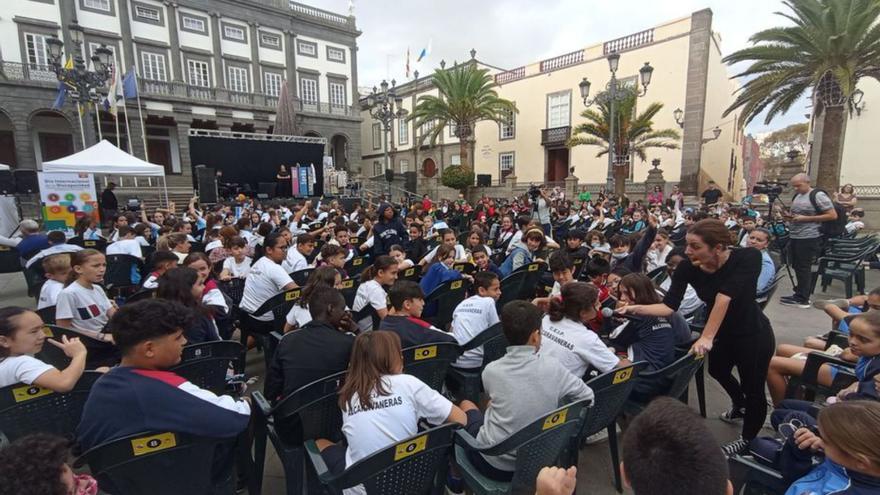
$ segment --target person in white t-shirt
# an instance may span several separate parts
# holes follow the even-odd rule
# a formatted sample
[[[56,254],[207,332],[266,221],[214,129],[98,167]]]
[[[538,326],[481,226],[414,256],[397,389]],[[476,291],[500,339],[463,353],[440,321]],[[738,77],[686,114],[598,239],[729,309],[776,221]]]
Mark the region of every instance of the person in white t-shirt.
[[[661,282],[659,289],[665,294],[671,286],[672,276],[680,262],[686,258],[685,248],[681,247],[676,247],[666,256],[667,278]],[[680,304],[678,311],[681,315],[688,317],[692,315],[704,304],[697,294],[694,288],[689,283],[686,288],[685,294]]]
[[[242,237],[236,236],[229,240],[229,246],[230,256],[224,259],[219,279],[223,281],[227,281],[234,278],[246,278],[250,270],[252,263],[252,259],[246,256],[247,243]]]
[[[406,251],[402,246],[394,244],[389,249],[389,255],[393,257],[398,263],[398,270],[405,270],[414,266],[414,262],[411,260],[406,258]]]
[[[331,266],[324,266],[316,269],[310,276],[305,286],[302,291],[300,299],[291,309],[286,316],[286,320],[284,328],[284,333],[299,328],[312,321],[312,319],[309,308],[309,302],[312,295],[319,288],[323,287],[340,289],[342,285],[342,278],[338,270]]]
[[[40,387],[63,393],[72,390],[85,369],[87,349],[77,337],[68,339],[65,335],[60,341],[46,338],[43,321],[36,313],[21,307],[0,307],[0,388],[21,383]],[[52,345],[58,347],[71,359],[71,363],[62,371],[33,357],[45,345]]]
[[[287,273],[292,273],[301,270],[309,268],[309,263],[306,258],[311,255],[315,248],[315,238],[310,234],[302,234],[296,237],[296,245],[290,248],[287,253],[286,258],[281,265]]]
[[[242,298],[239,307],[247,313],[252,313],[269,299],[277,294],[297,287],[288,274],[280,264],[285,258],[288,247],[283,237],[276,232],[266,237],[264,244],[265,254],[252,267],[246,279]],[[272,321],[273,315],[270,311],[263,315],[253,317],[254,319],[265,322]]]
[[[417,434],[419,420],[423,419],[433,425],[452,423],[468,426],[482,423],[482,415],[475,405],[468,401],[463,401],[457,406],[417,378],[403,373],[403,362],[399,337],[394,333],[386,331],[375,331],[361,334],[355,340],[351,355],[348,375],[359,379],[346,379],[339,393],[343,419],[342,431],[347,442],[335,444],[325,439],[317,439],[316,444],[331,473],[339,473],[358,461],[394,444]],[[361,485],[344,491],[348,495],[366,493]]]
[[[649,249],[645,258],[646,262],[645,272],[649,273],[658,268],[665,266],[665,261],[668,254],[672,251],[673,247],[669,242],[669,234],[663,230],[658,230],[654,242]]]
[[[569,255],[561,250],[557,250],[552,253],[549,258],[548,265],[554,279],[554,283],[548,297],[541,297],[533,299],[532,303],[542,309],[542,311],[547,312],[551,298],[559,296],[563,286],[575,280],[574,275],[575,266],[573,261]]]
[[[37,306],[37,310],[55,306],[57,302],[58,296],[63,289],[71,270],[69,254],[56,254],[42,260],[42,266],[47,279],[41,288]]]
[[[134,230],[127,226],[122,226],[117,229],[118,235],[118,240],[108,245],[106,251],[106,255],[129,255],[139,259],[143,258],[141,246],[135,236]]]
[[[476,291],[476,294],[459,303],[453,312],[453,318],[451,326],[453,334],[460,345],[465,345],[484,331],[500,321],[497,313],[496,302],[501,297],[500,281],[497,275],[491,272],[479,272],[474,275],[473,287]],[[454,364],[455,367],[466,369],[479,368],[483,363],[483,346],[464,352]]]
[[[597,369],[601,374],[618,367],[629,363],[625,360],[621,360],[602,342],[597,334],[586,327],[585,323],[595,318],[599,309],[598,291],[594,285],[583,282],[572,282],[562,287],[561,296],[552,298],[550,302],[549,313],[543,318],[541,331],[542,337],[540,352],[556,359],[575,376],[583,378],[590,367]]]
[[[361,274],[361,283],[358,287],[352,309],[353,313],[359,313],[369,305],[375,310],[380,321],[388,314],[387,303],[387,294],[383,286],[392,286],[397,279],[398,264],[395,259],[387,255],[377,257],[374,263]],[[363,331],[373,330],[373,318],[368,315],[358,319],[358,326]]]
[[[441,245],[448,245],[454,247],[455,253],[454,257],[456,262],[464,262],[468,261],[468,256],[464,247],[457,243],[455,232],[449,229],[441,230]],[[439,245],[427,253],[419,262],[419,265],[426,267],[432,262],[439,248]]]

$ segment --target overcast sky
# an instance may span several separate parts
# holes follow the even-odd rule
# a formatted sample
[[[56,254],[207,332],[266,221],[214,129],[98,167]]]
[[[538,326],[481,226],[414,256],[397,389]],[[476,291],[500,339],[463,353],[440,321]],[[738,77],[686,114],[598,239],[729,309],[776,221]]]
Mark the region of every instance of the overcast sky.
[[[778,0],[622,0],[610,1],[588,0],[555,0],[551,2],[528,0],[353,0],[358,27],[363,33],[358,41],[359,85],[376,86],[384,77],[405,80],[405,54],[408,46],[411,53],[411,67],[426,75],[444,58],[448,63],[468,59],[471,48],[477,49],[477,59],[504,69],[513,68],[600,42],[627,35],[708,7],[714,12],[713,27],[722,37],[722,50],[725,55],[748,45],[748,39],[755,31],[790,22],[774,13],[785,8]],[[765,126],[761,117],[749,126],[748,131],[757,134],[805,120],[806,102],[801,102],[788,113]],[[349,0],[304,0],[308,4],[343,14],[348,12]],[[433,39],[432,54],[420,64],[415,64],[418,53],[428,42]]]

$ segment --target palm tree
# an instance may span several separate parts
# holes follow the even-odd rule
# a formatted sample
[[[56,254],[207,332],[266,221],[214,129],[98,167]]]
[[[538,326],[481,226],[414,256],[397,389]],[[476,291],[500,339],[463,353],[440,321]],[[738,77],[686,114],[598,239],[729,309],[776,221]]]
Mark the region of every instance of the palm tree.
[[[514,102],[499,97],[492,88],[494,81],[488,70],[478,68],[475,63],[470,62],[447,69],[438,69],[433,76],[433,84],[438,88],[439,96],[427,95],[419,97],[418,102],[408,119],[413,121],[416,129],[427,123],[433,122],[435,126],[422,138],[422,142],[428,139],[433,146],[448,125],[452,125],[454,137],[459,138],[461,165],[470,170],[474,169],[468,149],[475,125],[478,121],[487,120],[502,123],[507,121],[511,112],[517,112]]]
[[[725,116],[738,109],[742,110],[741,121],[745,125],[766,110],[765,124],[787,111],[809,90],[813,97],[817,115],[824,113],[818,164],[817,185],[828,191],[836,190],[839,183],[843,133],[846,125],[844,107],[852,108],[851,97],[862,77],[880,78],[880,3],[876,0],[788,0],[783,2],[791,12],[777,13],[795,25],[766,29],[750,37],[753,46],[738,51],[722,59],[727,63],[751,62],[750,66],[734,77],[747,79],[733,104],[725,112]]]
[[[678,149],[679,132],[673,129],[653,130],[653,119],[663,107],[663,103],[655,102],[650,104],[636,116],[635,109],[638,96],[631,89],[627,89],[628,94],[623,100],[615,103],[615,154],[619,163],[631,155],[635,155],[643,162],[647,160],[647,150],[651,148]],[[598,146],[600,148],[596,156],[600,157],[609,153],[610,101],[600,96],[598,109],[587,108],[579,115],[587,121],[573,128],[573,135],[567,143],[569,147],[584,145]],[[614,166],[615,190],[621,192],[627,173],[626,166]]]

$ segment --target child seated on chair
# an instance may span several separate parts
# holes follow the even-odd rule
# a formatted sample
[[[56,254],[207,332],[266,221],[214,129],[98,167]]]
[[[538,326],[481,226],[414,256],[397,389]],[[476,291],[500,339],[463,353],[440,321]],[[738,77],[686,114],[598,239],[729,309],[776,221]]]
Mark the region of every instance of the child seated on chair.
[[[483,387],[490,399],[483,423],[475,436],[477,443],[482,447],[490,447],[506,439],[541,416],[568,402],[593,398],[593,392],[580,377],[573,375],[556,360],[539,352],[542,344],[541,326],[542,312],[529,302],[517,300],[506,304],[502,310],[501,318],[504,334],[509,344],[505,356],[487,365],[482,374]],[[471,451],[467,457],[483,475],[498,481],[508,481],[512,479],[516,463],[516,455],[487,456]]]
[[[88,474],[74,474],[69,464],[71,460],[71,445],[69,439],[45,433],[35,433],[21,438],[0,450],[0,481],[3,487],[3,493],[26,495],[60,494],[69,495],[98,495],[98,486],[96,480]]]
[[[71,270],[69,254],[56,254],[43,259],[41,263],[47,280],[42,286],[40,292],[37,306],[37,310],[43,309],[57,305],[58,296],[63,289]]]
[[[388,314],[387,301],[387,294],[383,286],[390,286],[397,280],[398,264],[395,259],[387,255],[383,255],[376,258],[373,264],[361,273],[361,283],[358,287],[352,308],[353,313],[362,312],[369,304],[376,312],[380,321]],[[363,331],[373,330],[373,318],[367,315],[357,322],[359,327]]]
[[[154,290],[158,288],[158,279],[165,273],[170,270],[177,268],[179,260],[176,254],[170,251],[155,251],[151,257],[151,261],[153,266],[153,270],[143,282],[142,287],[144,289]]]
[[[424,345],[434,343],[457,343],[456,338],[451,334],[444,331],[421,319],[422,311],[425,305],[423,292],[417,283],[406,280],[398,280],[388,293],[389,300],[391,305],[388,315],[381,321],[379,329],[394,332],[400,339],[402,348]]]
[[[536,298],[531,302],[546,312],[551,299],[560,295],[562,286],[575,280],[573,275],[575,267],[574,262],[570,256],[562,251],[555,251],[550,255],[548,264],[554,280],[554,284],[548,297]]]
[[[474,283],[473,288],[477,293],[459,303],[453,312],[452,332],[460,345],[465,345],[486,330],[500,321],[497,312],[496,304],[501,295],[500,283],[499,278],[494,272],[477,272],[474,276]],[[483,346],[464,352],[454,364],[456,368],[468,369],[479,368],[483,363]]]
[[[502,277],[500,269],[491,261],[490,256],[483,251],[478,249],[472,254],[476,268],[475,272],[489,272],[495,274],[500,280]]]
[[[861,295],[853,297],[849,299],[836,299],[825,301],[816,301],[814,305],[825,312],[832,319],[832,327],[845,335],[849,333],[849,328],[847,317],[852,315],[859,314],[871,311],[880,310],[880,287],[874,289],[867,295]],[[827,334],[814,337],[809,337],[804,341],[804,346],[812,349],[823,350],[827,347]]]
[[[246,256],[247,242],[241,236],[234,236],[228,241],[229,249],[231,255],[223,260],[222,269],[219,278],[222,281],[227,281],[235,278],[246,279],[252,264],[252,258]]]

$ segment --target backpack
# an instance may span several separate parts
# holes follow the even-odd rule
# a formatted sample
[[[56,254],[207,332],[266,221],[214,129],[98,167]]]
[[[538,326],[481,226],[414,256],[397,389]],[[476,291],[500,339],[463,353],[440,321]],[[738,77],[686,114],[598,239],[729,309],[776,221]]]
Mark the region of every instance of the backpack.
[[[847,211],[844,206],[832,200],[833,207],[837,214],[837,219],[821,222],[820,227],[820,232],[826,238],[834,238],[843,235],[846,231],[846,226],[848,219]],[[816,197],[819,192],[824,192],[830,200],[832,196],[820,189],[814,188],[809,192],[809,199],[817,215],[822,214],[822,210],[819,208]],[[793,202],[797,195],[792,198]]]

